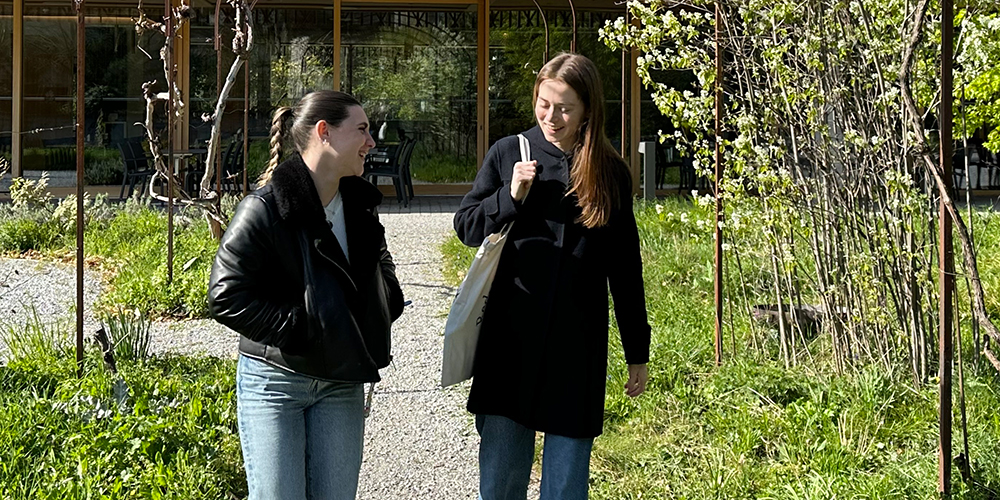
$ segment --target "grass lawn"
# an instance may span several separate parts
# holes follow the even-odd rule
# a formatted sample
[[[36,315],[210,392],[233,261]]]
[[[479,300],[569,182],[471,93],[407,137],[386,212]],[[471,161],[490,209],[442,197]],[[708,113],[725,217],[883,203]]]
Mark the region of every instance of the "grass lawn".
[[[596,440],[592,461],[591,499],[682,499],[761,498],[783,499],[880,498],[919,499],[936,497],[937,477],[937,384],[914,388],[904,368],[893,374],[870,366],[838,377],[822,355],[822,339],[816,341],[816,362],[787,370],[777,356],[765,356],[749,349],[747,320],[727,315],[725,365],[714,367],[713,242],[696,228],[698,209],[686,201],[666,200],[658,211],[653,204],[637,204],[649,320],[653,329],[649,387],[642,397],[632,400],[622,393],[627,373],[613,320],[611,331],[611,351],[604,434]],[[966,395],[972,479],[963,483],[956,467],[952,477],[956,498],[1000,498],[1000,377],[988,366],[966,367]],[[474,253],[453,237],[441,245],[445,260],[443,274],[453,284],[459,283]],[[1000,270],[995,257],[1000,249],[1000,233],[980,230],[981,271],[987,283],[995,282]],[[962,452],[959,406],[955,404],[955,456]],[[736,339],[735,354],[730,336]]]

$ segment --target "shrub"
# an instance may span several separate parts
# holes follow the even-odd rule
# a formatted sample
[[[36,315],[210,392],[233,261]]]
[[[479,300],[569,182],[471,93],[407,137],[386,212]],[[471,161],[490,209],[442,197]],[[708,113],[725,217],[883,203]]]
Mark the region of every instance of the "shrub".
[[[115,359],[119,362],[126,361],[142,361],[150,357],[151,321],[147,316],[138,309],[128,311],[119,306],[114,311],[104,313],[101,319],[112,347]]]
[[[14,207],[20,207],[37,208],[45,206],[52,198],[51,194],[47,191],[48,177],[48,172],[43,172],[37,181],[21,177],[13,178],[10,187],[10,194]]]
[[[84,172],[85,178],[86,185],[112,185],[121,184],[124,172],[121,158],[95,160],[97,161],[87,164]]]
[[[20,217],[0,220],[0,251],[4,251],[21,253],[32,250],[48,250],[56,247],[62,236],[59,224],[51,219],[44,219],[40,220],[32,217]]]

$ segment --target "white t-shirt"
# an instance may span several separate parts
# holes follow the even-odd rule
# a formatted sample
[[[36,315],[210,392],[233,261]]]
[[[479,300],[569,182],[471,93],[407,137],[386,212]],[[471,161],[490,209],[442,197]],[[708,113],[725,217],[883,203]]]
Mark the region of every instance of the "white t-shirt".
[[[325,213],[327,221],[331,224],[332,230],[344,254],[348,261],[350,260],[348,252],[346,229],[343,207],[343,202],[339,190],[334,198],[325,208]]]

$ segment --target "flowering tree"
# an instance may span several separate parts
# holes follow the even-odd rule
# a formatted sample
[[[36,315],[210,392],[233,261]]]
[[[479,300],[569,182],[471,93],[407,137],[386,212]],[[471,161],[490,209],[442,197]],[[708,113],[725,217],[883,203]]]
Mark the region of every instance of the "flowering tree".
[[[928,1],[878,0],[823,1],[753,0],[737,2],[720,1],[720,29],[724,55],[724,142],[726,171],[720,195],[727,201],[725,237],[733,243],[729,251],[730,279],[739,296],[732,299],[749,315],[762,298],[777,301],[779,330],[776,349],[789,366],[812,356],[808,317],[821,317],[821,327],[839,369],[863,363],[881,363],[889,370],[896,359],[907,359],[916,383],[928,378],[938,306],[936,290],[936,202],[943,198],[959,232],[977,320],[1000,342],[1000,334],[987,318],[969,232],[942,184],[931,129],[938,101],[940,20],[928,15]],[[638,72],[660,110],[674,122],[678,147],[708,176],[714,150],[715,30],[714,2],[629,1],[629,8],[639,25],[619,21],[605,25],[601,35],[611,48],[639,48]],[[966,86],[968,124],[964,133],[995,120],[998,96],[995,72],[1000,40],[996,35],[996,7],[988,2],[966,2],[960,9],[959,61],[966,61],[955,78]],[[664,71],[692,71],[699,90],[682,92],[657,82],[656,75]],[[760,348],[770,341],[759,331],[751,341]]]

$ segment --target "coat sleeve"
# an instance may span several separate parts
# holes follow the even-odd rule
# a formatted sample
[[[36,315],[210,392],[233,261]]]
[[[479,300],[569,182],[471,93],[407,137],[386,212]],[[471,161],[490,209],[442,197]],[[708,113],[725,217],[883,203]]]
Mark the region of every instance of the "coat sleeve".
[[[514,220],[521,207],[521,203],[514,200],[510,194],[510,179],[502,179],[503,166],[500,153],[501,143],[510,142],[505,139],[496,143],[489,151],[477,175],[472,188],[465,196],[454,218],[454,227],[460,240],[468,246],[479,246],[489,234],[499,232],[503,225]]]
[[[380,264],[382,277],[389,300],[388,304],[392,321],[398,319],[402,314],[404,306],[404,297],[395,272],[395,265],[386,243],[385,237],[383,236],[380,248],[381,252]]]
[[[622,206],[611,228],[614,254],[610,256],[609,284],[625,357],[627,364],[644,364],[648,362],[651,330],[647,320],[639,237],[632,202],[633,198],[630,193],[622,199]]]
[[[209,310],[212,317],[224,325],[257,342],[282,348],[296,331],[305,329],[306,322],[304,304],[297,301],[302,297],[287,297],[283,300],[278,300],[264,278],[270,274],[267,268],[269,264],[280,261],[276,251],[270,226],[272,222],[268,207],[262,199],[256,196],[249,196],[241,203],[223,236],[211,270],[208,294]]]

